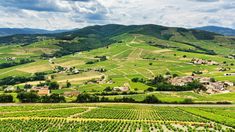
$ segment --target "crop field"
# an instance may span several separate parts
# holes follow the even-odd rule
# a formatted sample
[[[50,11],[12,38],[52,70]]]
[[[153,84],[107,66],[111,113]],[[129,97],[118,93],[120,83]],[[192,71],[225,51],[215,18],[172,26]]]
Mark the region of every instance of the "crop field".
[[[162,105],[156,106],[158,105],[129,104],[110,104],[104,103],[94,104],[29,104],[9,106],[0,106],[0,131],[23,131],[21,132],[30,131],[94,131],[121,132],[125,131],[130,132],[139,132],[172,131],[227,131],[233,132],[235,127],[235,120],[234,114],[235,106],[192,106]]]

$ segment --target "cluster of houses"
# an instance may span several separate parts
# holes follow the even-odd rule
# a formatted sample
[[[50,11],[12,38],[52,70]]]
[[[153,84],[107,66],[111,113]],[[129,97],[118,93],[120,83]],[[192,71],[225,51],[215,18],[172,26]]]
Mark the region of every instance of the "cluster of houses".
[[[54,69],[54,70],[56,73],[60,73],[65,72],[73,74],[78,74],[81,72],[79,70],[74,67],[68,67],[56,66]]]
[[[221,93],[225,93],[230,91],[226,90],[229,87],[234,86],[234,83],[233,82],[223,81],[224,82],[220,81],[215,81],[214,79],[207,77],[188,76],[184,76],[182,77],[177,77],[169,79],[169,81],[172,85],[179,86],[183,86],[190,82],[193,82],[194,80],[198,80],[206,89],[208,94]]]
[[[5,57],[0,59],[3,59],[1,60],[11,61],[16,60],[16,57]]]
[[[235,59],[235,54],[231,54],[231,55],[226,56],[226,58],[233,59]]]
[[[191,63],[201,65],[219,65],[219,63],[211,60],[207,60],[195,58],[194,57],[191,61]]]
[[[219,71],[223,72],[226,71],[230,71],[232,69],[228,67],[222,67],[218,69],[220,70]]]

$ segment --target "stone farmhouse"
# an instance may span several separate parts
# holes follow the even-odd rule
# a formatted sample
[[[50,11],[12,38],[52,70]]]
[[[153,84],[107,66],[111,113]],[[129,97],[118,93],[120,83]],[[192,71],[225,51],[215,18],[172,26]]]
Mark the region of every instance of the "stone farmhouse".
[[[36,91],[38,95],[42,96],[46,95],[50,95],[50,90],[48,86],[38,87],[39,86],[35,86],[29,90],[32,91]]]

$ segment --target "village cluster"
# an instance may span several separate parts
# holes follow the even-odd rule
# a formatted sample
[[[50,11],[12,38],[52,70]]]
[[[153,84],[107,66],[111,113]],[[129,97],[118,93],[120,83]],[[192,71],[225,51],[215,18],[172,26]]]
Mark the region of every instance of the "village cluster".
[[[207,77],[190,76],[185,76],[183,77],[178,77],[172,78],[168,81],[173,85],[178,86],[183,86],[190,82],[194,82],[192,81],[197,80],[206,88],[206,93],[210,94],[219,93],[224,93],[231,92],[226,88],[234,86],[234,83],[233,82],[225,81],[215,81],[215,79]]]

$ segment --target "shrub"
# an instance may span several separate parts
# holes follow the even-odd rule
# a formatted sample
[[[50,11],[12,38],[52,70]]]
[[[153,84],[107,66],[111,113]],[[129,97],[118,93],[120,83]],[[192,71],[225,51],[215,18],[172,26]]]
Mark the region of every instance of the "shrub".
[[[160,103],[161,102],[156,96],[152,95],[148,95],[148,97],[147,95],[143,101],[145,103]]]
[[[21,92],[17,94],[17,98],[21,101],[19,102],[26,103],[32,103],[39,102],[40,98],[35,92]]]
[[[13,101],[13,96],[12,95],[2,94],[0,96],[0,103],[12,103]]]

